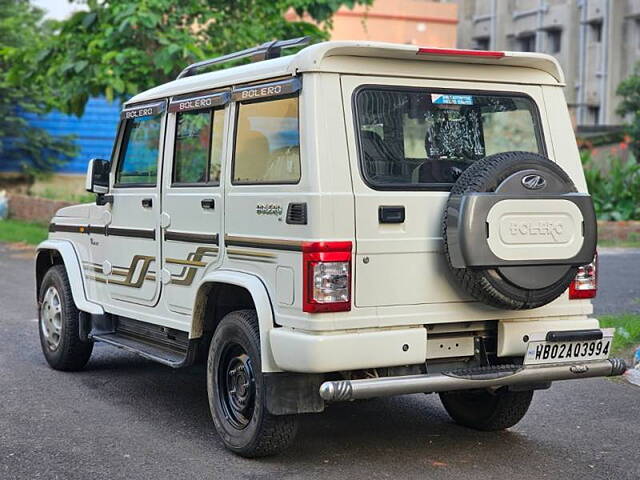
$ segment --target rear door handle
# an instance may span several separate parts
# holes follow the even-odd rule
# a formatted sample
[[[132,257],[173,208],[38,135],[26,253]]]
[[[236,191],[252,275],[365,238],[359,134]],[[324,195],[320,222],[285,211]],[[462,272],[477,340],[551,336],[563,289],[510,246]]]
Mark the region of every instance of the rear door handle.
[[[403,223],[405,220],[405,206],[379,206],[378,215],[379,223]]]
[[[213,210],[215,207],[215,200],[212,198],[208,198],[206,199],[202,199],[201,202],[201,207],[204,209],[208,209]]]
[[[151,208],[153,204],[153,202],[152,198],[144,198],[146,199],[142,199],[141,203],[144,208]]]

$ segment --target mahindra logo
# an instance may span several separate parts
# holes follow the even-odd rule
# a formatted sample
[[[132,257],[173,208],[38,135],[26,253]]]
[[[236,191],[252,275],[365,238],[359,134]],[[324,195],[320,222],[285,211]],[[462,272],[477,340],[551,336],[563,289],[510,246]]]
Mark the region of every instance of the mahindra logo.
[[[530,174],[523,177],[521,181],[522,185],[526,188],[530,190],[539,190],[545,187],[547,183],[545,179],[541,176],[536,174]]]

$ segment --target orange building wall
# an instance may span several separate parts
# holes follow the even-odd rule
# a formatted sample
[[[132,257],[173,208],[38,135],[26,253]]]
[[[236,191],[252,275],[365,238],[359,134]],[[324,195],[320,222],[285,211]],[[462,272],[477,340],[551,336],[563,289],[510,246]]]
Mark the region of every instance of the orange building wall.
[[[331,33],[331,40],[360,40],[381,41],[437,47],[455,48],[456,44],[457,16],[457,5],[453,3],[443,3],[426,0],[375,0],[371,7],[358,6],[353,9],[343,7],[333,16],[333,26]],[[293,19],[297,18],[295,13],[288,13],[287,18]]]

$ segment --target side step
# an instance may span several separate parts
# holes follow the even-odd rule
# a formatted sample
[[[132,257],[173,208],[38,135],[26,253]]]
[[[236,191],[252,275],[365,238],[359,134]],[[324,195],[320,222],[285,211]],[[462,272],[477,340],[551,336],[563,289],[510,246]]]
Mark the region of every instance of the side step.
[[[143,357],[174,368],[189,366],[193,363],[197,350],[198,340],[189,339],[187,333],[122,317],[114,317],[113,321],[114,327],[111,331],[94,331],[88,336],[97,342],[102,342],[137,354]]]

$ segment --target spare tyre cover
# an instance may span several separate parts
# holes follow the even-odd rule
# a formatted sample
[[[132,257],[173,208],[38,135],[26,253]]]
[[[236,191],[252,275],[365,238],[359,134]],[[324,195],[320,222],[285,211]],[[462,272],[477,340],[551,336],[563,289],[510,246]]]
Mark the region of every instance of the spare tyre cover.
[[[578,266],[590,263],[595,255],[597,227],[592,200],[589,195],[576,192],[575,186],[567,174],[555,163],[540,155],[527,152],[505,152],[487,157],[474,163],[461,174],[452,188],[443,217],[443,236],[447,263],[459,285],[477,300],[499,308],[512,309],[527,309],[539,307],[553,301],[565,291],[575,276]]]

